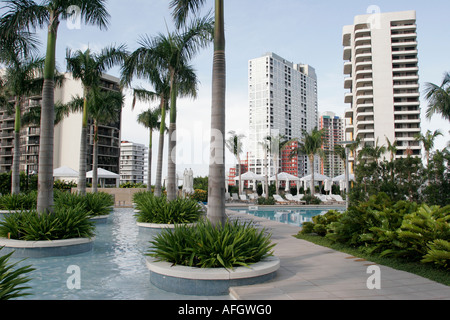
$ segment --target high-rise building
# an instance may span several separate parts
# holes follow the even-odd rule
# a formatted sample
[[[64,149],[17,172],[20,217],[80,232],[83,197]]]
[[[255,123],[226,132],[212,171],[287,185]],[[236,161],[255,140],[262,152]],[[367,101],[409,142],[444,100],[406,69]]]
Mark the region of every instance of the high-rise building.
[[[323,149],[326,156],[321,161],[320,173],[331,178],[344,174],[344,162],[342,158],[335,153],[335,147],[339,142],[344,141],[344,119],[331,112],[325,112],[320,116],[319,123],[319,130],[325,129],[325,134],[323,140]]]
[[[294,64],[273,53],[267,53],[260,58],[249,60],[249,170],[257,174],[264,175],[268,157],[261,143],[269,136],[274,137],[282,136],[287,139],[301,138],[304,131],[311,132],[318,124],[317,77],[314,68],[305,64]],[[302,156],[295,162],[298,166],[296,171],[299,176],[303,176],[311,172],[311,166],[306,156]],[[275,175],[275,168],[281,171],[282,157],[278,157],[280,163],[275,167],[272,160],[268,166],[269,176]]]
[[[54,168],[66,166],[75,170],[79,170],[82,113],[72,113],[55,126],[54,137]],[[119,169],[121,118],[121,113],[119,113],[116,120],[109,124],[99,126],[98,134],[99,138],[98,149],[98,167],[119,174]],[[21,130],[20,141],[21,154],[20,163],[20,170],[30,174],[38,172],[40,130],[39,125],[25,125]],[[0,143],[1,147],[0,158],[0,172],[7,172],[12,170],[14,115],[8,112],[6,106],[2,105],[0,109]],[[55,88],[55,103],[67,103],[77,96],[83,96],[83,87],[81,81],[73,79],[70,73],[66,73],[64,82]],[[92,170],[93,162],[93,149],[94,129],[93,122],[89,121],[87,140],[87,171]],[[102,75],[101,84],[101,89],[120,91],[119,79],[106,75]],[[22,110],[22,114],[33,108],[40,108],[42,101],[41,95],[26,98]]]
[[[148,171],[145,170],[146,156],[149,149],[144,145],[131,142],[127,141],[121,141],[120,160],[120,183],[147,183],[147,178],[144,174]]]
[[[416,17],[415,11],[397,12],[355,16],[354,24],[343,27],[344,65],[344,73],[347,77],[344,82],[344,87],[350,91],[345,95],[345,102],[351,105],[345,113],[346,121],[346,140],[354,140],[358,137],[366,145],[387,145],[387,138],[392,143],[397,142],[397,157],[403,157],[409,154],[420,156],[421,146],[413,137],[421,131],[419,81],[418,70],[418,51]]]

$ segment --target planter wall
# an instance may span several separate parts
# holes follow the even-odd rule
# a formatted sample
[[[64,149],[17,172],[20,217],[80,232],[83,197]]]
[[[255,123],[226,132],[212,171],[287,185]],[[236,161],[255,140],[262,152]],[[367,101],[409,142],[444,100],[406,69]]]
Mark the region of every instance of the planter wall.
[[[14,253],[11,257],[18,258],[40,258],[60,256],[66,256],[79,254],[91,251],[93,247],[94,238],[90,239],[86,238],[49,241],[29,241],[13,240],[2,238],[0,238],[0,247],[4,247],[2,250],[2,254]]]
[[[167,291],[185,295],[208,296],[217,296],[229,294],[229,287],[258,284],[266,282],[274,278],[280,266],[280,260],[275,257],[269,257],[258,263],[251,265],[250,268],[244,267],[240,267],[230,270],[223,268],[215,268],[205,269],[180,266],[174,266],[170,263],[164,262],[156,262],[152,257],[147,257],[147,267],[150,271],[150,280],[152,284],[161,289]]]

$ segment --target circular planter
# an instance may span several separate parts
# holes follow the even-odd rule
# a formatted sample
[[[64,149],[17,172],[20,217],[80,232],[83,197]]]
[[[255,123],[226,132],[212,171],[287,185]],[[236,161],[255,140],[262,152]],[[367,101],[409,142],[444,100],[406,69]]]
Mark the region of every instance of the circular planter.
[[[176,225],[172,224],[161,224],[145,223],[141,223],[137,222],[137,226],[138,226],[142,228],[155,229],[174,229]],[[196,225],[196,223],[191,223],[193,224],[182,224],[189,227],[192,227]]]
[[[95,216],[88,219],[98,224],[103,224],[107,223],[107,218],[108,220],[109,215],[105,215],[101,216]]]
[[[274,278],[280,266],[280,260],[276,257],[269,257],[249,267],[238,267],[233,270],[222,268],[197,268],[181,266],[174,266],[170,263],[166,262],[157,262],[153,257],[147,257],[146,262],[147,267],[150,271],[150,280],[152,284],[161,289],[167,291],[185,295],[208,296],[216,296],[229,294],[229,288],[236,286],[251,285],[266,282]]]
[[[94,238],[90,239],[86,238],[72,239],[48,241],[28,241],[0,238],[0,247],[4,247],[2,250],[2,254],[6,254],[14,252],[13,257],[22,258],[39,258],[74,255],[91,251],[93,247]]]

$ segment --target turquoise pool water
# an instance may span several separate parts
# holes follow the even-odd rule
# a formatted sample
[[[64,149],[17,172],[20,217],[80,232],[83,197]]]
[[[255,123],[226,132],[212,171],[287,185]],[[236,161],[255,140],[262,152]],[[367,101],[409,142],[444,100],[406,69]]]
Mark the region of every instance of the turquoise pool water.
[[[106,224],[97,224],[96,237],[93,250],[87,253],[72,256],[35,259],[27,259],[19,265],[32,265],[36,270],[28,275],[32,280],[27,284],[33,288],[26,292],[33,294],[19,299],[21,300],[193,300],[200,300],[216,299],[229,300],[229,296],[218,297],[198,296],[193,297],[166,292],[155,287],[150,282],[150,273],[145,264],[145,254],[148,250],[150,241],[157,231],[140,228],[136,225],[133,209],[115,209]],[[69,289],[77,283],[81,284],[79,288]],[[73,266],[78,267],[78,272],[73,272]],[[10,259],[13,263],[18,260]],[[74,278],[77,274],[80,277]]]
[[[313,217],[319,215],[325,214],[327,212],[332,209],[339,211],[343,211],[343,209],[341,208],[325,207],[327,208],[296,208],[288,207],[290,208],[282,207],[267,207],[249,206],[248,208],[246,207],[226,208],[236,212],[252,215],[263,218],[275,221],[282,223],[289,224],[301,227],[305,222],[311,222]]]

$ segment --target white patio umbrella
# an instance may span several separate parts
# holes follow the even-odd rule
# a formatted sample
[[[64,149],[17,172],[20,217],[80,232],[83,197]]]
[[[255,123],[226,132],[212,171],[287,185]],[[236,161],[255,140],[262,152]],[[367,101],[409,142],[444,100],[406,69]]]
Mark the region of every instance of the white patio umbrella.
[[[331,181],[336,182],[345,181],[345,174],[338,176],[332,179],[334,180]],[[349,180],[351,181],[355,181],[355,177],[354,174],[349,174]]]
[[[256,181],[262,181],[266,178],[262,176],[250,171],[248,171],[240,176],[242,182],[243,181],[253,181],[254,189],[255,191],[256,189]],[[237,182],[239,180],[239,176],[234,178]]]
[[[276,177],[278,178],[278,181],[286,181],[286,187],[285,191],[290,191],[289,184],[291,181],[295,181],[297,182],[301,180],[298,177],[285,172],[281,172],[276,176],[274,176],[270,178],[270,181],[276,181]],[[297,186],[298,188],[298,183]],[[278,189],[278,186],[277,187]]]
[[[109,171],[102,168],[98,168],[97,171],[97,175],[98,179],[102,179],[104,185],[104,180],[107,179],[116,179],[116,186],[119,187],[120,175]],[[92,178],[93,176],[93,171],[90,171],[86,173],[86,178]]]
[[[71,168],[64,166],[53,170],[53,177],[56,178],[73,178],[78,177],[79,173]]]

